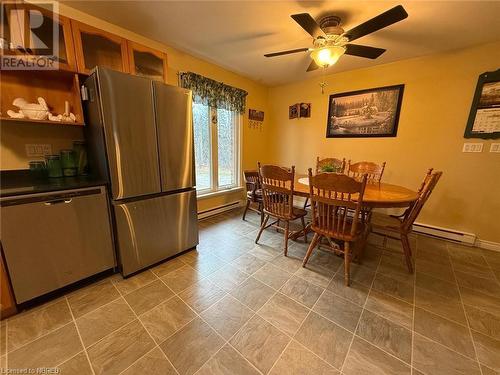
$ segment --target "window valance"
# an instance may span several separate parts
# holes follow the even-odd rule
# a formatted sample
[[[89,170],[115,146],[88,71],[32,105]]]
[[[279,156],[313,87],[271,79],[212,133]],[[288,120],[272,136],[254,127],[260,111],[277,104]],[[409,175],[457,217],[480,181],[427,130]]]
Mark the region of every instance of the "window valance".
[[[192,72],[182,72],[179,76],[181,87],[192,90],[193,94],[193,101],[196,103],[205,104],[212,107],[234,111],[241,113],[245,112],[246,97],[249,93],[244,90],[227,85],[221,82],[216,81]]]

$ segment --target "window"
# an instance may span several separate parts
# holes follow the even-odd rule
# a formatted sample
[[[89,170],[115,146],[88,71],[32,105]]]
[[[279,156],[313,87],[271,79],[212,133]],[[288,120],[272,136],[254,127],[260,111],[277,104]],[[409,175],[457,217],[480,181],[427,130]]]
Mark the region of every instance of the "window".
[[[203,104],[193,103],[193,110],[194,137],[195,149],[196,187],[200,195],[207,193],[219,191],[239,186],[239,125],[240,117],[239,113],[222,109],[215,109]]]

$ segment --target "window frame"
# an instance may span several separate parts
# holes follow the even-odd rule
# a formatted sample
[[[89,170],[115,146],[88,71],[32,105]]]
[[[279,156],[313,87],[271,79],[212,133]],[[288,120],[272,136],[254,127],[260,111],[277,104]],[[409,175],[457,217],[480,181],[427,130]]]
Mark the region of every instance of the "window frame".
[[[234,131],[234,149],[235,151],[233,156],[235,169],[235,183],[230,185],[219,186],[219,181],[218,174],[219,170],[218,149],[218,123],[217,108],[206,105],[208,107],[209,123],[209,133],[210,137],[209,141],[210,153],[211,157],[210,164],[210,188],[196,189],[197,197],[209,196],[215,193],[222,193],[226,191],[230,191],[241,187],[241,133],[242,115],[236,111],[231,111]],[[212,121],[215,114],[216,122]],[[195,175],[196,173],[196,164],[195,166]]]

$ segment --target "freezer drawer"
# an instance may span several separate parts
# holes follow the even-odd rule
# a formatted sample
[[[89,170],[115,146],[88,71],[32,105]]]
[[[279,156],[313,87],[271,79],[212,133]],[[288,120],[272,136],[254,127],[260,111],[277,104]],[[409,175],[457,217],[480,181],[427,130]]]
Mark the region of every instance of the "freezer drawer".
[[[108,269],[115,267],[115,262],[105,187],[98,187],[61,192],[56,194],[38,194],[13,198],[6,198],[1,201],[1,241],[17,304],[24,302]]]
[[[114,203],[113,207],[116,221],[116,233],[119,255],[123,275],[126,276],[141,269],[188,249],[195,247],[198,243],[197,211],[196,193],[194,189],[185,192],[167,195],[125,203]]]
[[[191,91],[158,82],[153,82],[155,101],[156,122],[157,126],[161,181],[162,189],[165,192],[189,188],[194,186],[194,162],[193,139],[192,110],[192,95]]]

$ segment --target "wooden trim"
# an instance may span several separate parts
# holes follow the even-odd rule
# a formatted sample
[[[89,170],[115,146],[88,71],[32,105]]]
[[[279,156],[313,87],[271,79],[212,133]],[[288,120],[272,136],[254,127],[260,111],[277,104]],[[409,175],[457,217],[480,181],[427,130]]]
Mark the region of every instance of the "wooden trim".
[[[135,69],[134,56],[134,51],[144,52],[149,53],[157,57],[162,60],[163,64],[163,79],[166,84],[167,82],[167,57],[166,53],[160,51],[129,40],[127,40],[127,48],[129,68],[129,72],[135,75],[136,73]]]
[[[78,72],[85,74],[90,74],[90,69],[85,68],[85,59],[82,42],[81,33],[94,34],[108,39],[120,45],[121,49],[122,67],[122,71],[129,74],[129,67],[127,47],[127,40],[119,36],[91,26],[72,19],[71,20],[71,25],[74,41]]]
[[[0,254],[0,319],[3,319],[11,315],[16,314],[17,310],[15,302],[11,288],[9,279],[6,268],[4,265],[3,256],[4,255]]]

